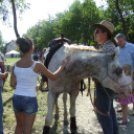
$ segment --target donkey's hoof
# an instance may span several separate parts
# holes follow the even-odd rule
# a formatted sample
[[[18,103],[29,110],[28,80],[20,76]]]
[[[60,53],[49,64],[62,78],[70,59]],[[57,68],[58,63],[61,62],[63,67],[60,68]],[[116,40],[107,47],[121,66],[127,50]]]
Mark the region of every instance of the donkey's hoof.
[[[71,132],[71,134],[78,134],[76,131],[75,132]]]
[[[49,134],[49,131],[50,127],[48,126],[44,126],[43,131],[43,133],[41,134]]]
[[[59,118],[59,114],[55,114],[55,120],[58,120]]]

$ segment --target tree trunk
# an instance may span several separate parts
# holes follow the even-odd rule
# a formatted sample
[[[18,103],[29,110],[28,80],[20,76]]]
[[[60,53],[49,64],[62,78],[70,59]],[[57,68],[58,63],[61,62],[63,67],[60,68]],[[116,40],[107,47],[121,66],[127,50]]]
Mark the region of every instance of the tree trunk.
[[[116,8],[120,16],[122,22],[123,30],[124,34],[127,35],[126,28],[125,20],[124,19],[121,11],[119,7],[119,3],[118,0],[115,1]]]
[[[14,27],[15,33],[17,38],[21,37],[20,36],[18,32],[17,25],[17,18],[15,5],[14,0],[11,0],[13,12],[14,22]]]

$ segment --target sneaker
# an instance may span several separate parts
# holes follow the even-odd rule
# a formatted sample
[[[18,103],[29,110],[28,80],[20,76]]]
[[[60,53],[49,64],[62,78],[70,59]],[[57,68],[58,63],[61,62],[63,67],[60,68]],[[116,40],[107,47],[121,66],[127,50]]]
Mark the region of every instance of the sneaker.
[[[129,122],[127,121],[123,122],[118,122],[118,125],[125,125]]]

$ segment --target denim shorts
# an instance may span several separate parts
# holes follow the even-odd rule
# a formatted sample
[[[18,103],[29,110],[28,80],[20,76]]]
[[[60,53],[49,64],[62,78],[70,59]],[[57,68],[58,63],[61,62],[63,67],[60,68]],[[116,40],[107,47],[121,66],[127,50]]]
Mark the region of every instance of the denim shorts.
[[[38,105],[37,98],[35,97],[31,97],[27,96],[15,95],[14,93],[13,100],[13,109],[15,113],[19,113],[23,112],[27,114],[33,114],[37,112],[38,110]]]

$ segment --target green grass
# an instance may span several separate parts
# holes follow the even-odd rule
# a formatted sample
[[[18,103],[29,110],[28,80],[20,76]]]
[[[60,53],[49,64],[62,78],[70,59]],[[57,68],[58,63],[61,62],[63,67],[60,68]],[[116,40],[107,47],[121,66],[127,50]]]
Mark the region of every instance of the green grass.
[[[12,65],[18,61],[19,60],[21,59],[19,58],[5,58],[6,60],[6,62],[4,63]]]

